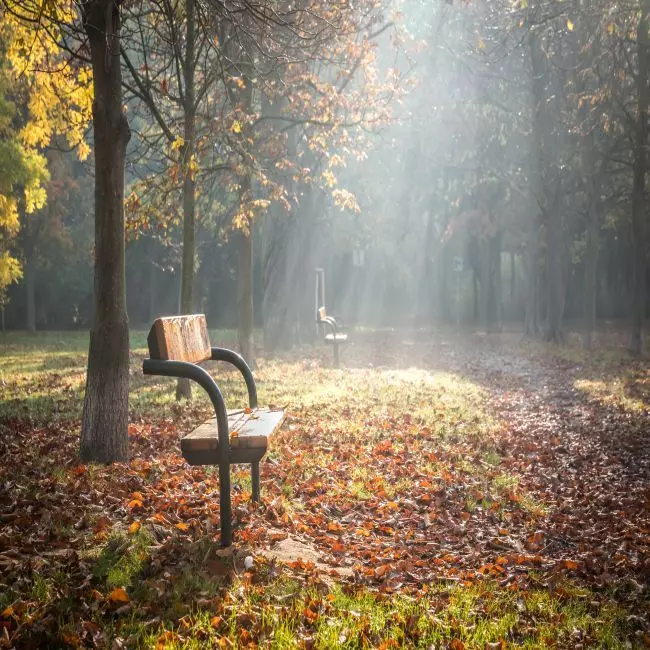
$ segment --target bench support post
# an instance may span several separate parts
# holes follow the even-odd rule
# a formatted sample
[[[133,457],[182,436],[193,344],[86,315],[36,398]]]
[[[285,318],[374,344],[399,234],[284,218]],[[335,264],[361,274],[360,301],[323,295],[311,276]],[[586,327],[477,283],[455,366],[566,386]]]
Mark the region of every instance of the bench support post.
[[[335,368],[339,368],[340,366],[339,345],[335,338],[333,342],[333,346],[334,366]]]
[[[251,463],[251,471],[252,493],[252,502],[260,502],[260,470],[259,461]]]
[[[230,482],[230,463],[221,461],[219,465],[220,510],[221,545],[228,548],[232,543],[232,524]]]

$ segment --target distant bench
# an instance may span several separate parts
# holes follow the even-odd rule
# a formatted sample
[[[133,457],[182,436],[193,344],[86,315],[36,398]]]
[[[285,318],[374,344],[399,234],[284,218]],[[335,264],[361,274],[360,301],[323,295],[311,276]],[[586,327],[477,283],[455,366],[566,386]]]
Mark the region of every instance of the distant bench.
[[[327,315],[325,307],[318,308],[316,322],[327,326],[331,331],[325,334],[324,339],[325,343],[333,345],[333,359],[335,368],[340,368],[340,346],[347,343],[347,334],[341,332],[342,324],[333,317]]]
[[[160,375],[192,379],[201,385],[210,397],[216,416],[198,427],[181,439],[181,450],[184,457],[191,465],[219,465],[221,544],[227,546],[232,544],[230,476],[230,464],[251,463],[252,501],[260,501],[260,477],[259,462],[266,452],[269,438],[281,425],[284,419],[284,411],[257,407],[257,390],[251,370],[243,358],[235,352],[227,349],[211,347],[205,318],[203,314],[160,318],[154,322],[147,339],[150,358],[143,361],[143,373],[149,375]],[[222,361],[232,364],[242,372],[248,390],[249,408],[227,411],[221,391],[208,372],[197,364],[206,360]]]

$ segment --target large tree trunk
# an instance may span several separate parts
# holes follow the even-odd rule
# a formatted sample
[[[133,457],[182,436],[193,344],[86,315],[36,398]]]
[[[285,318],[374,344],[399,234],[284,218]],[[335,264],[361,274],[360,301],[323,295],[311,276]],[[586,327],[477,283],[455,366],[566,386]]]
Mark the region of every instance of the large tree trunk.
[[[648,31],[648,24],[650,9],[650,0],[643,0],[640,20],[637,32],[637,54],[639,65],[637,80],[637,115],[634,154],[632,208],[633,262],[633,292],[631,310],[631,327],[630,350],[635,356],[643,355],[643,330],[646,302],[646,275],[645,224],[646,214],[645,185],[647,166],[647,156],[646,149],[647,143],[649,94],[648,79],[648,58],[649,54]]]
[[[122,107],[119,35],[120,31],[119,3],[114,0],[90,0],[83,5],[83,22],[90,46],[94,83],[93,117],[95,165],[95,293],[94,316],[90,339],[87,379],[82,421],[80,452],[82,460],[103,462],[124,461],[128,459],[128,399],[129,337],[126,307],[125,276],[124,214],[123,210],[125,157],[130,131]]]
[[[193,162],[195,138],[195,117],[196,113],[194,79],[195,53],[195,0],[186,0],[186,30],[185,53],[183,64],[184,92],[184,135],[183,158],[183,239],[180,306],[180,313],[185,314],[193,314],[193,299],[195,256],[195,208],[196,204]],[[191,399],[191,387],[189,379],[180,378],[177,383],[176,399]]]

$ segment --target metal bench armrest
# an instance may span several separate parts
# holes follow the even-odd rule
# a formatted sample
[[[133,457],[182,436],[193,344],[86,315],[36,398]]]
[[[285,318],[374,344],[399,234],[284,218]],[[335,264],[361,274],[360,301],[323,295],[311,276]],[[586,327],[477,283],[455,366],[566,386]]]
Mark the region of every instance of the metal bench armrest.
[[[325,319],[321,319],[317,320],[317,323],[322,324],[328,325],[331,329],[333,334],[336,335],[338,332],[338,328],[335,320],[331,317],[326,317]]]
[[[219,454],[224,462],[228,463],[229,447],[229,436],[227,412],[223,396],[217,384],[208,372],[200,366],[189,362],[152,359],[144,359],[143,364],[143,374],[148,375],[158,375],[191,379],[199,384],[208,394],[215,410],[218,429],[219,443]]]
[[[191,362],[153,359],[144,359],[143,364],[143,374],[186,378],[196,381],[208,394],[215,410],[218,432],[218,456],[220,491],[220,514],[221,536],[222,545],[230,546],[232,542],[232,517],[230,489],[230,443],[227,413],[223,397],[215,381],[206,370]]]
[[[257,408],[257,394],[255,381],[251,370],[243,357],[234,351],[225,348],[211,347],[211,360],[216,361],[220,361],[230,363],[240,370],[243,376],[247,386],[250,408]]]

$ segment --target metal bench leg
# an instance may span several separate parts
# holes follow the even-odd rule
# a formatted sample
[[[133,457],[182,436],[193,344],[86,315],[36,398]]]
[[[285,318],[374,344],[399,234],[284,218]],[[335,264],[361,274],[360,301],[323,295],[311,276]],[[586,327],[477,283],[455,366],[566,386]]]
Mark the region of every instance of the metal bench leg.
[[[260,472],[259,461],[251,464],[252,493],[252,502],[260,502]]]
[[[232,545],[232,526],[230,472],[230,463],[220,463],[219,468],[220,507],[221,544],[225,547]]]
[[[340,367],[339,346],[335,340],[333,344],[334,360],[334,365],[335,369]]]

